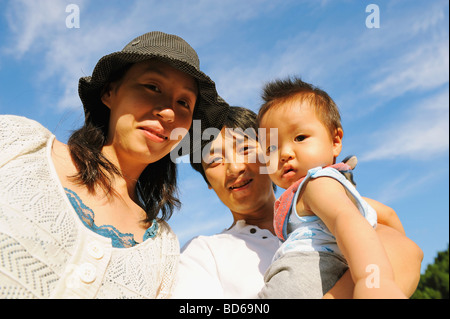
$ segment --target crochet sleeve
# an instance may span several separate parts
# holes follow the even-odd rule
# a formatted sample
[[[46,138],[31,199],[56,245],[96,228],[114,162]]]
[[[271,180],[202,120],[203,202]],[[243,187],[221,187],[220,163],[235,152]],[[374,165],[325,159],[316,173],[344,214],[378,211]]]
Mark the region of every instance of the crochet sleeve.
[[[160,286],[159,290],[156,297],[158,299],[165,299],[171,297],[173,292],[175,280],[178,269],[179,256],[180,252],[179,243],[178,239],[169,226],[166,222],[160,221],[160,225],[162,232],[162,240],[161,253],[162,257],[161,266],[162,268],[160,270],[162,274]]]
[[[0,118],[0,168],[6,163],[23,154],[31,151],[42,146],[47,140],[51,133],[41,125],[38,122],[22,117],[10,115],[2,115]]]

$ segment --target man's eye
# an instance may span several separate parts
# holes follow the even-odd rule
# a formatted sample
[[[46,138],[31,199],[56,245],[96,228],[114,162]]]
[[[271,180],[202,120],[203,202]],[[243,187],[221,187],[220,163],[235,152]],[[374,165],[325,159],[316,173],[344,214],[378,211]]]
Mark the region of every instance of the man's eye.
[[[271,145],[267,148],[266,152],[269,154],[275,151],[277,150],[275,149],[277,149],[275,145]]]
[[[213,158],[212,158],[208,160],[208,164],[210,165],[218,163],[221,163],[222,161],[222,157],[215,157]]]
[[[300,135],[296,136],[294,140],[297,142],[300,142],[306,139],[306,136],[304,135]]]

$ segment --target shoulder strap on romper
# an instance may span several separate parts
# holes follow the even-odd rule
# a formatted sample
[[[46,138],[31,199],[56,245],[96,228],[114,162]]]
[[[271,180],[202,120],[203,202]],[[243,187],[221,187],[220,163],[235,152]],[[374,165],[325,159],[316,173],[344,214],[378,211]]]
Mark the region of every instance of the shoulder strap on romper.
[[[290,186],[276,201],[274,207],[274,226],[275,232],[278,238],[284,242],[287,238],[287,232],[286,232],[288,217],[291,211],[291,207],[294,203],[292,202],[294,196],[297,191],[300,184],[304,181],[305,176]],[[341,172],[346,172],[351,171],[351,167],[344,163],[339,163],[328,166],[336,169]]]

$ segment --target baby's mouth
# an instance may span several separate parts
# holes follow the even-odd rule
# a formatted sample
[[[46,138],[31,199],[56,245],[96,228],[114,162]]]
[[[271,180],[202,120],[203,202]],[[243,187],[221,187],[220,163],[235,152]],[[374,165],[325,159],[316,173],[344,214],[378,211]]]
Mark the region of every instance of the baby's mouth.
[[[294,175],[296,171],[291,167],[287,167],[287,168],[283,170],[282,175],[282,177],[284,177],[288,178]]]

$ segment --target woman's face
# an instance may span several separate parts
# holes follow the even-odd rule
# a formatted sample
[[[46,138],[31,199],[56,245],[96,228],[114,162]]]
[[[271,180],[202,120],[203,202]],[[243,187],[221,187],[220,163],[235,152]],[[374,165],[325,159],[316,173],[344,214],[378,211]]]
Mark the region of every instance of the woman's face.
[[[171,133],[175,128],[182,128],[186,132],[190,127],[198,92],[197,83],[194,78],[158,60],[150,60],[135,64],[128,70],[122,79],[111,84],[109,88],[102,96],[102,102],[111,110],[107,142],[105,146],[111,146],[119,160],[122,158],[147,164],[155,162],[167,155],[176,144],[184,137],[178,134],[176,139],[170,139]]]

